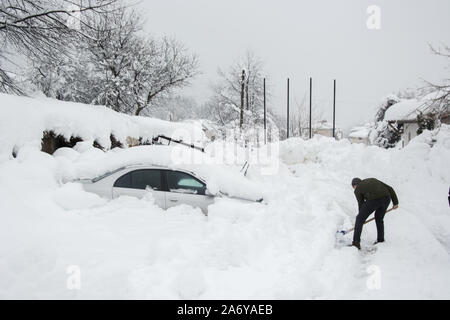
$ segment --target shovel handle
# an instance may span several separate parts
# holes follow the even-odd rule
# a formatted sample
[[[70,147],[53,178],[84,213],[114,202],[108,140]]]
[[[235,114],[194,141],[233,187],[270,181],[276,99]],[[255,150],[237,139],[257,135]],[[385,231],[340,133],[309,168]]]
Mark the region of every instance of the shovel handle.
[[[345,234],[344,235],[354,230],[354,227],[350,229],[345,231],[341,231],[341,233]],[[376,219],[374,218],[376,217],[374,217],[370,219],[365,221],[364,224],[368,223]],[[393,210],[397,209],[397,207],[394,207],[390,209],[385,212],[387,213]]]

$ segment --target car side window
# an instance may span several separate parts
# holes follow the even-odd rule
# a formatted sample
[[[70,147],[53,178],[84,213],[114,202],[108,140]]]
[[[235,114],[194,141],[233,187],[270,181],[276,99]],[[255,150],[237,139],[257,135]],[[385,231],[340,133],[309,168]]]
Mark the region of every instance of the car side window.
[[[131,184],[132,188],[137,189],[146,189],[148,185],[149,188],[156,190],[162,190],[161,178],[161,174],[160,170],[150,169],[145,169],[143,170],[136,170],[131,172]]]
[[[120,178],[116,180],[113,186],[115,187],[122,188],[131,188],[131,174],[130,172],[126,174],[121,176]]]
[[[167,178],[168,188],[170,192],[188,193],[190,194],[205,195],[206,185],[196,178],[186,173],[177,171],[167,171]]]
[[[148,187],[154,190],[162,190],[161,175],[161,171],[154,169],[141,169],[139,170],[135,170],[128,173],[122,176],[114,182],[114,187],[126,188],[139,189],[143,190]]]

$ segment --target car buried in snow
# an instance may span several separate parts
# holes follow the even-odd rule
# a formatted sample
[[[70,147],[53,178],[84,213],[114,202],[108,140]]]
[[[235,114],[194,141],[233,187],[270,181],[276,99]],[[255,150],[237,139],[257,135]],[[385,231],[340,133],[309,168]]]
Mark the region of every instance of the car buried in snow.
[[[216,197],[227,197],[246,202],[262,202],[263,198],[252,199],[243,197],[234,196],[230,196],[223,192],[212,193],[207,187],[207,183],[200,177],[196,173],[182,169],[151,165],[129,165],[111,171],[92,179],[82,179],[77,181],[82,183],[84,190],[109,199],[113,199],[123,196],[131,196],[141,198],[145,196],[148,192],[151,192],[156,204],[164,210],[177,205],[184,204],[200,208],[204,214],[208,214],[208,206],[213,203]]]

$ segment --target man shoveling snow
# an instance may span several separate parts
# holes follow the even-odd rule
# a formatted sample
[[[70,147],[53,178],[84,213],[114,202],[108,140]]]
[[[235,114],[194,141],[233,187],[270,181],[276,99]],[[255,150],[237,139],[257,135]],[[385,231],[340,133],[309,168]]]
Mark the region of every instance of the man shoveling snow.
[[[359,178],[354,178],[351,183],[358,202],[359,212],[356,218],[352,245],[361,250],[360,241],[363,225],[371,213],[375,211],[375,218],[377,230],[377,241],[374,243],[384,242],[384,224],[383,219],[390,202],[392,199],[394,209],[398,208],[398,198],[393,188],[386,184],[374,178],[370,178],[362,180]]]

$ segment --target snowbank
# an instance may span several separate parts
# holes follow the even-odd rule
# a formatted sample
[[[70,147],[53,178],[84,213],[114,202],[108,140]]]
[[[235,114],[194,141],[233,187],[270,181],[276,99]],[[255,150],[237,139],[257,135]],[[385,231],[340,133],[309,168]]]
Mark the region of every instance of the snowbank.
[[[4,94],[0,93],[0,155],[11,155],[14,148],[19,149],[26,145],[40,146],[44,131],[51,131],[64,137],[68,140],[72,137],[78,137],[85,141],[96,142],[108,149],[111,145],[110,135],[115,135],[113,136],[125,146],[127,137],[131,137],[137,139],[141,138],[149,140],[158,135],[165,135],[176,139],[184,138],[193,142],[203,142],[203,132],[200,126],[193,123],[175,123],[152,118],[125,115],[114,111],[104,106],[95,106],[69,102],[64,102],[46,98],[30,98]]]

